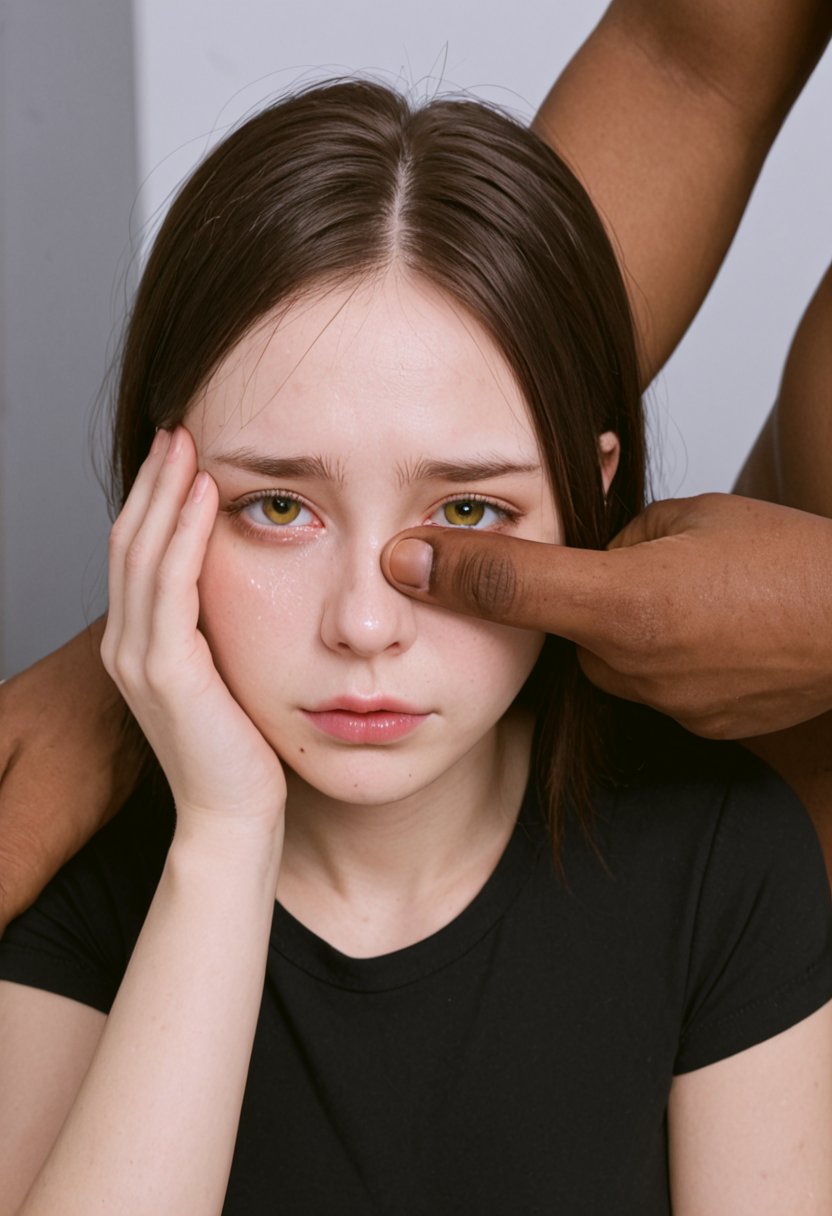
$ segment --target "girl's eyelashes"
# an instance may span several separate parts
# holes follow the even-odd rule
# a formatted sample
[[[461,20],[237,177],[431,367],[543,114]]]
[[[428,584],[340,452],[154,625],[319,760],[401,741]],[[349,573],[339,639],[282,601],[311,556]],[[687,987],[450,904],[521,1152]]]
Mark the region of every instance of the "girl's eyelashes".
[[[507,524],[516,523],[521,516],[520,512],[494,502],[480,495],[474,494],[447,500],[436,508],[426,522],[445,527],[485,530]]]
[[[225,507],[223,511],[251,531],[276,533],[301,530],[320,529],[323,525],[319,517],[296,494],[286,491],[264,491],[244,496]],[[424,522],[431,525],[460,529],[485,530],[515,523],[521,518],[522,512],[497,503],[481,495],[471,494],[447,499],[434,508]]]
[[[321,528],[321,522],[311,509],[296,495],[282,491],[269,491],[248,495],[236,500],[225,509],[227,514],[238,519],[242,523],[250,528],[274,531],[300,529]]]

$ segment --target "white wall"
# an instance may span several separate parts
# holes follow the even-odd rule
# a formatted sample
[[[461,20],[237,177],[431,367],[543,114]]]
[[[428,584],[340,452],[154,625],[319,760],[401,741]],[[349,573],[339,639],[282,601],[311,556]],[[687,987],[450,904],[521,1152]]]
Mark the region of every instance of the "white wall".
[[[556,74],[602,13],[606,0],[513,0],[422,0],[417,6],[381,0],[304,0],[303,5],[264,0],[133,0],[138,174],[132,168],[128,0],[5,0],[1,29],[5,127],[0,152],[9,183],[1,208],[3,284],[0,305],[3,488],[0,569],[5,570],[5,669],[12,672],[74,631],[102,602],[104,512],[85,457],[86,417],[105,368],[108,334],[119,309],[118,288],[130,226],[140,245],[143,222],[159,214],[171,190],[199,157],[240,116],[306,77],[367,69],[431,93],[439,86],[464,87],[531,117]],[[729,259],[699,319],[653,391],[654,428],[660,457],[658,491],[676,494],[729,486],[775,393],[778,374],[794,326],[829,257],[829,200],[832,195],[832,55],[827,55],[777,142]],[[143,183],[132,225],[128,225],[135,180]]]

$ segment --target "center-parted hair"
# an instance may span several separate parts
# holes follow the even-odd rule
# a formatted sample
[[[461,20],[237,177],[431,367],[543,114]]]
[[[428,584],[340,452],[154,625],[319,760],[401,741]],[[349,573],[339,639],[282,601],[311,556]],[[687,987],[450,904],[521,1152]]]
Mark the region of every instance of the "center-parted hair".
[[[309,88],[265,109],[229,135],[188,178],[161,225],[138,290],[125,339],[115,415],[114,499],[123,502],[158,427],[175,426],[223,358],[251,327],[308,292],[377,275],[394,264],[431,282],[469,311],[490,334],[514,374],[529,408],[569,545],[600,549],[643,505],[645,460],[638,363],[627,296],[612,247],[585,190],[560,158],[539,136],[495,108],[469,99],[441,98],[416,106],[388,87],[370,81],[340,80]],[[590,686],[581,673],[571,644],[549,637],[526,690],[537,712],[534,772],[548,799],[553,843],[557,844],[567,803],[585,812],[608,750],[609,700]],[[619,468],[605,500],[599,465],[598,435],[615,430],[622,444]]]

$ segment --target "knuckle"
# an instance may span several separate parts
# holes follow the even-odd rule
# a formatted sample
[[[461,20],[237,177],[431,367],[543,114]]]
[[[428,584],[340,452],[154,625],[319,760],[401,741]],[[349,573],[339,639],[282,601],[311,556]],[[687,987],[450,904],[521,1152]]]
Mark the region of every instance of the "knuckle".
[[[134,688],[138,682],[138,675],[137,666],[129,652],[119,648],[112,657],[110,673],[121,688]]]
[[[468,602],[484,615],[497,618],[507,615],[515,604],[518,591],[518,578],[512,562],[505,554],[484,550],[473,549],[461,557],[455,569],[453,580],[455,590]]]
[[[727,740],[736,738],[751,732],[752,723],[747,720],[746,707],[742,699],[726,695],[722,670],[717,674],[705,673],[691,683],[684,705],[676,716],[691,732],[710,739]]]
[[[168,595],[173,591],[177,584],[177,576],[178,572],[175,563],[169,560],[162,560],[156,570],[155,579],[155,589],[157,596],[164,597]]]
[[[718,715],[696,722],[693,727],[689,727],[693,732],[711,740],[728,741],[735,739],[741,733],[732,721],[726,717]]]
[[[126,525],[121,515],[113,525],[110,531],[108,545],[111,555],[119,554],[127,547]]]
[[[691,733],[707,739],[723,741],[727,741],[737,737],[735,724],[729,715],[718,710],[693,710],[688,706],[682,711],[671,715],[687,730]]]
[[[128,545],[124,554],[124,559],[125,569],[128,575],[142,572],[145,568],[147,564],[149,555],[147,546],[139,537],[135,537]]]
[[[619,606],[618,610],[611,618],[611,651],[609,657],[610,663],[623,674],[635,678],[643,674],[663,649],[666,636],[662,623],[662,616],[655,603],[646,596],[637,593],[630,596],[627,603]]]
[[[3,837],[0,841],[0,873],[2,880],[0,887],[0,930],[32,901],[43,887],[45,879],[57,870],[63,859],[59,857],[52,861],[44,842],[50,833],[42,831],[44,824],[38,820],[28,823],[20,817],[6,824]],[[52,841],[52,848],[58,848],[58,842]]]
[[[158,654],[151,650],[145,657],[143,674],[147,687],[152,691],[158,693],[165,687],[167,680],[167,666]]]
[[[114,672],[114,665],[115,649],[114,644],[105,632],[100,647],[100,655],[102,663],[106,671],[112,676]]]

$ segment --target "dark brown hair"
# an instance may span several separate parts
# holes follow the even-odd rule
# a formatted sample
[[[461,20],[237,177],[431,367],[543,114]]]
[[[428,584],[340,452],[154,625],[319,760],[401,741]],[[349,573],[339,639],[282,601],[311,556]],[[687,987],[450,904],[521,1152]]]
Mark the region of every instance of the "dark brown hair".
[[[440,98],[414,108],[401,95],[375,82],[341,79],[303,91],[260,112],[225,139],[194,172],[174,201],[159,232],[137,294],[123,351],[114,434],[115,497],[124,500],[158,426],[174,426],[223,357],[258,320],[313,288],[375,274],[395,262],[439,287],[470,311],[494,338],[525,396],[559,505],[566,544],[599,549],[643,506],[645,457],[637,358],[627,297],[611,245],[587,194],[560,158],[536,134],[493,107],[466,99]],[[602,769],[608,701],[583,678],[571,644],[549,637],[530,681],[539,715],[533,768],[549,802],[552,839],[557,846],[565,804],[588,808],[590,784]],[[599,465],[597,436],[610,429],[621,438],[621,463],[605,500]]]

